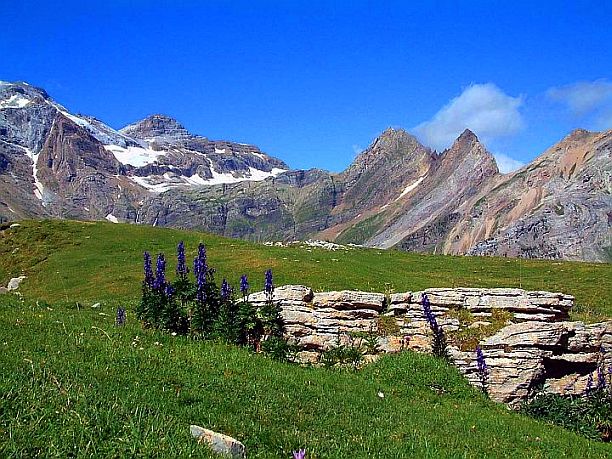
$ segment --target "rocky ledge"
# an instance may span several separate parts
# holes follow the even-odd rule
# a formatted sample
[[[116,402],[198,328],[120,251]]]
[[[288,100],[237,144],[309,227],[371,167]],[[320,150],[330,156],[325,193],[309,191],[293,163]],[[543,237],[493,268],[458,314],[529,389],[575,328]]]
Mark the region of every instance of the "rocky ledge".
[[[421,301],[423,293],[428,295],[433,313],[449,339],[449,353],[452,361],[471,383],[479,385],[474,348],[477,343],[483,351],[489,371],[488,390],[492,399],[512,405],[526,398],[538,388],[561,394],[581,394],[586,390],[589,379],[597,381],[597,368],[612,368],[612,321],[591,325],[566,321],[575,298],[561,293],[502,288],[481,289],[473,288],[434,288],[421,291],[390,294],[350,291],[341,291],[316,293],[306,286],[286,285],[275,289],[273,298],[280,306],[288,338],[303,349],[298,356],[301,363],[316,363],[323,352],[339,344],[351,343],[359,333],[376,333],[379,352],[388,353],[409,349],[421,352],[431,352],[432,335],[424,316]],[[265,303],[265,293],[250,294],[250,300],[256,307]]]

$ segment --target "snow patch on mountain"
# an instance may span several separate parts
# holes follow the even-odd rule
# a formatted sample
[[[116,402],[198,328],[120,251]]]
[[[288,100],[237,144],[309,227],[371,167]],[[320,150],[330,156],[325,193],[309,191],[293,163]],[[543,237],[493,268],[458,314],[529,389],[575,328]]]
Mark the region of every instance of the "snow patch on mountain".
[[[0,101],[0,109],[13,108],[22,108],[31,102],[31,100],[17,94],[13,94],[10,98]]]
[[[109,151],[112,152],[116,159],[123,164],[129,164],[135,167],[141,167],[155,162],[160,156],[164,156],[168,153],[164,151],[158,151],[147,148],[129,146],[125,148],[117,145],[105,145],[104,148]]]
[[[197,174],[189,176],[178,175],[167,171],[163,176],[153,175],[143,177],[137,176],[129,176],[131,180],[154,193],[162,193],[171,189],[181,187],[194,187],[236,183],[244,181],[262,181],[270,177],[274,177],[286,170],[275,167],[269,172],[259,170],[249,166],[249,172],[244,175],[236,176],[231,173],[218,173],[211,164],[210,170],[213,178],[206,179]]]
[[[396,200],[398,200],[413,190],[424,180],[425,176],[423,176],[419,178],[419,179],[405,187],[403,191],[401,193]]]

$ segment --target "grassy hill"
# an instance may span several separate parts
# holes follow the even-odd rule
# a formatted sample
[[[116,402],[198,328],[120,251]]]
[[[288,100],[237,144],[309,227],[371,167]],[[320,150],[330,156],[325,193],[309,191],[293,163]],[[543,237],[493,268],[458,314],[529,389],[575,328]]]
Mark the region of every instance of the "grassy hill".
[[[292,449],[306,446],[309,459],[321,458],[500,457],[527,458],[556,457],[596,458],[612,456],[612,445],[589,441],[565,430],[529,419],[488,400],[467,384],[455,369],[429,356],[409,353],[386,357],[360,371],[334,371],[280,363],[242,349],[144,330],[130,316],[125,327],[114,327],[114,309],[23,303],[6,296],[0,297],[0,457],[210,457],[189,437],[189,425],[194,423],[233,435],[246,443],[250,458],[290,458]]]
[[[583,439],[572,432],[527,418],[490,401],[469,385],[454,368],[429,356],[409,353],[387,356],[357,372],[302,367],[276,362],[243,349],[142,329],[129,309],[126,327],[113,325],[117,305],[133,305],[139,298],[142,251],[165,251],[173,271],[175,243],[184,240],[192,258],[199,241],[207,243],[210,264],[236,284],[241,273],[250,274],[252,288],[261,289],[264,269],[274,268],[276,283],[303,283],[316,289],[413,290],[431,286],[521,286],[531,289],[561,290],[576,295],[581,308],[574,316],[594,319],[611,316],[610,265],[416,255],[397,252],[360,249],[332,252],[318,249],[269,247],[194,232],[95,222],[23,222],[21,227],[0,231],[0,282],[22,273],[28,276],[22,285],[24,300],[12,295],[0,295],[0,457],[211,457],[189,437],[189,424],[196,424],[235,436],[246,444],[250,458],[290,458],[292,450],[306,446],[309,458],[498,457],[534,458],[553,457],[612,457],[612,446]]]
[[[351,289],[383,292],[391,290],[398,292],[433,287],[520,287],[533,290],[561,291],[575,296],[577,306],[572,317],[592,321],[612,317],[612,265],[587,263],[476,257],[421,255],[389,250],[357,249],[330,251],[322,249],[295,247],[270,247],[191,231],[97,222],[51,221],[38,222],[30,221],[15,229],[5,229],[0,232],[0,283],[5,284],[10,278],[23,274],[29,277],[22,284],[21,291],[30,298],[50,301],[128,303],[138,299],[142,274],[142,252],[147,250],[154,254],[164,251],[169,261],[169,273],[174,269],[176,244],[181,240],[185,241],[189,259],[193,259],[199,242],[204,242],[207,246],[210,265],[217,269],[219,279],[224,276],[236,286],[241,273],[248,273],[253,289],[263,288],[263,271],[270,267],[274,270],[276,284],[305,284],[316,290]]]

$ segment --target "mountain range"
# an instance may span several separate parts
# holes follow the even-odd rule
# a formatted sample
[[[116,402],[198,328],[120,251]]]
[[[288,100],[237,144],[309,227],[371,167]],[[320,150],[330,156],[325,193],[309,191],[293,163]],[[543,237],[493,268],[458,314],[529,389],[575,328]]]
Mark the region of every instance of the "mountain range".
[[[179,122],[165,115],[152,115],[117,131],[93,117],[71,113],[42,90],[24,83],[0,82],[0,222],[31,218],[61,218],[123,222],[197,229],[258,241],[285,241],[311,238],[383,248],[436,253],[602,261],[612,260],[612,130],[602,132],[574,131],[523,168],[509,174],[500,173],[493,157],[473,133],[466,129],[449,148],[440,153],[432,151],[403,129],[386,129],[344,172],[333,173],[318,169],[292,170],[286,163],[259,150],[256,146],[210,139],[189,133]]]

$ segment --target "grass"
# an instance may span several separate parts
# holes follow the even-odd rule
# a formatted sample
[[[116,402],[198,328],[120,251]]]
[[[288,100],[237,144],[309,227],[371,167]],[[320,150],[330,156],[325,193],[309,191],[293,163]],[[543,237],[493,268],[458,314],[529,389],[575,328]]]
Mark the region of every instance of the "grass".
[[[0,231],[0,284],[22,274],[27,276],[20,289],[27,298],[57,302],[90,304],[96,302],[112,304],[132,304],[139,299],[143,251],[148,250],[153,254],[165,252],[169,261],[169,272],[174,269],[175,245],[181,240],[185,241],[189,260],[194,258],[198,242],[203,241],[208,249],[209,263],[218,270],[217,279],[226,276],[232,284],[238,285],[240,273],[248,273],[253,289],[262,289],[264,269],[273,268],[276,284],[305,284],[316,290],[353,289],[378,292],[418,290],[430,287],[520,287],[532,290],[561,291],[575,296],[577,301],[571,318],[591,322],[612,318],[612,265],[590,263],[413,254],[393,250],[359,249],[329,251],[322,249],[295,247],[270,247],[198,232],[99,222],[49,221],[25,221],[19,228]]]
[[[226,276],[237,285],[240,273],[247,273],[255,290],[262,287],[264,269],[273,268],[277,284],[302,283],[319,290],[356,289],[381,292],[415,290],[433,286],[507,286],[564,291],[575,295],[580,306],[574,316],[594,320],[612,316],[610,265],[420,255],[370,249],[329,251],[302,247],[268,247],[196,232],[96,222],[28,221],[13,229],[5,226],[0,233],[0,283],[22,274],[28,276],[20,288],[25,301],[13,295],[0,295],[0,457],[214,457],[190,437],[189,424],[196,424],[234,436],[246,444],[250,458],[291,458],[291,451],[306,446],[309,458],[488,457],[611,457],[611,446],[585,439],[569,431],[524,417],[488,400],[464,380],[454,368],[429,356],[409,353],[387,356],[358,372],[329,370],[280,363],[238,348],[145,330],[134,320],[133,307],[139,298],[142,251],[165,252],[170,260],[169,271],[174,269],[173,253],[179,240],[184,240],[192,259],[200,240],[207,244],[210,264],[218,269],[217,277]],[[116,306],[128,305],[128,321],[125,327],[113,326]]]
[[[143,330],[129,311],[126,327],[114,327],[114,310],[107,306],[78,308],[73,304],[50,304],[21,301],[9,294],[0,298],[0,457],[212,457],[189,436],[189,424],[196,424],[232,435],[245,443],[250,458],[290,458],[292,450],[306,446],[308,458],[501,457],[532,458],[557,457],[596,458],[612,456],[611,445],[589,441],[563,429],[529,419],[488,400],[465,382],[455,369],[429,356],[410,353],[387,356],[359,372],[326,370],[280,363],[238,348]]]

